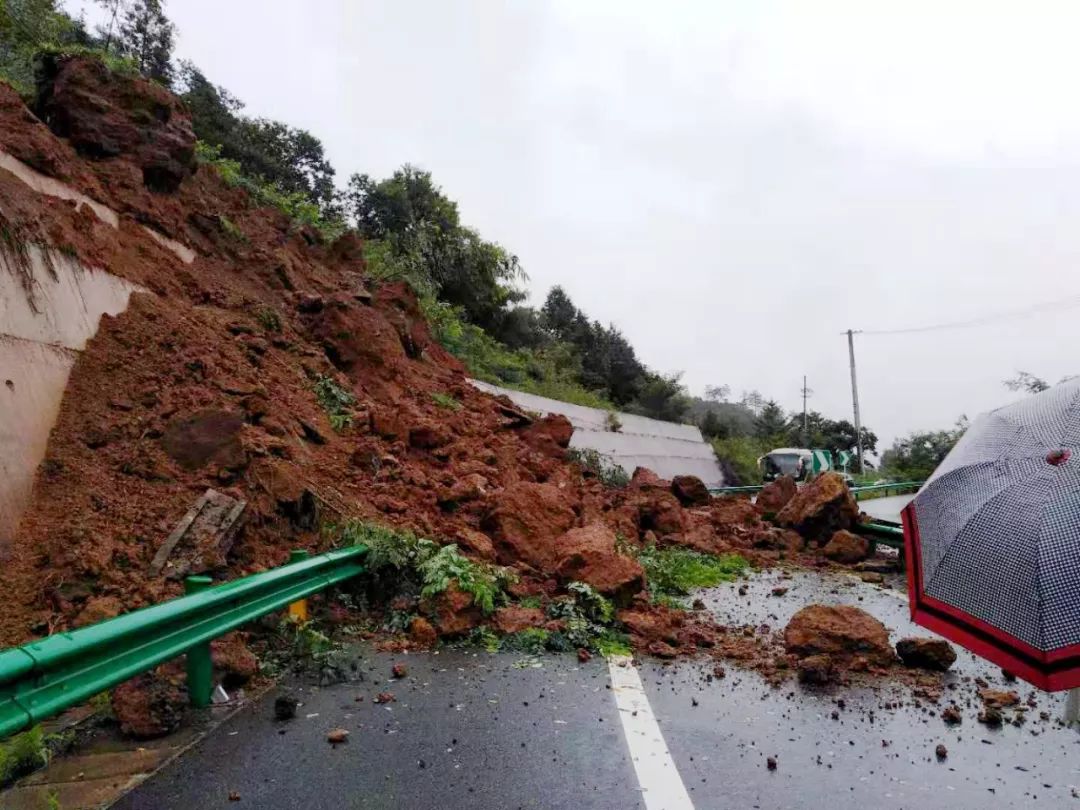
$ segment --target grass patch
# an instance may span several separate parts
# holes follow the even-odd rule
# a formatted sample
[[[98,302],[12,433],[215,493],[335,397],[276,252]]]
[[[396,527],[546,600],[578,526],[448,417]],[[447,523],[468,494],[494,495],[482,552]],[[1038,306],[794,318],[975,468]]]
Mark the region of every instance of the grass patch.
[[[272,307],[266,306],[259,309],[256,314],[256,319],[266,332],[280,333],[282,329],[282,323],[280,315],[277,310]]]
[[[0,743],[0,788],[8,785],[17,779],[46,765],[49,760],[49,752],[43,730],[39,725]]]
[[[320,404],[326,412],[332,427],[337,432],[341,432],[351,425],[353,420],[352,406],[356,403],[356,396],[343,387],[335,379],[319,374],[314,386],[316,396]]]
[[[237,242],[247,243],[248,239],[245,233],[230,219],[224,215],[220,215],[219,219],[222,229],[227,236]]]
[[[734,580],[749,568],[747,560],[736,554],[730,554],[719,556],[701,553],[682,548],[660,548],[649,546],[639,552],[638,559],[645,570],[651,596],[654,601],[685,596],[695,589],[714,586],[722,582]]]
[[[433,401],[440,407],[453,411],[461,410],[462,404],[452,396],[438,392],[433,392],[430,396]]]
[[[583,471],[594,476],[606,487],[620,489],[626,487],[630,481],[630,477],[623,468],[608,456],[590,448],[571,448],[566,451],[566,458],[569,462],[578,464]]]

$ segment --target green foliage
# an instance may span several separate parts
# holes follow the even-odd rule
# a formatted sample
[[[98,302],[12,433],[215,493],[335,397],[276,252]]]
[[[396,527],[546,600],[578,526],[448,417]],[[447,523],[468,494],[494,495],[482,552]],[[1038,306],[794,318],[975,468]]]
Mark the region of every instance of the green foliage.
[[[601,595],[591,586],[584,582],[574,581],[567,586],[567,593],[574,598],[575,602],[585,617],[593,621],[605,624],[609,623],[614,617],[614,606],[611,601]]]
[[[406,273],[419,293],[433,294],[438,300],[461,309],[470,323],[490,330],[500,322],[506,305],[522,299],[525,295],[515,287],[525,276],[516,257],[497,244],[484,240],[474,231],[461,224],[456,206],[433,181],[430,173],[406,164],[389,178],[379,181],[362,174],[352,175],[346,197],[349,209],[362,236],[380,242],[380,264],[398,273]]]
[[[1051,387],[1045,380],[1027,371],[1018,371],[1015,377],[1003,381],[1004,386],[1009,390],[1015,392],[1022,391],[1033,394],[1047,390]]]
[[[897,439],[891,448],[883,453],[881,459],[882,469],[885,474],[899,480],[924,480],[929,477],[946,456],[968,428],[968,422],[965,416],[960,418],[952,430],[913,433],[906,437]]]
[[[497,604],[505,600],[505,588],[511,581],[509,570],[482,563],[474,562],[462,556],[454,543],[442,547],[433,555],[417,565],[423,581],[421,596],[429,598],[445,591],[453,580],[459,589],[472,595],[474,604],[480,607],[485,615],[493,612]]]
[[[432,399],[439,407],[454,411],[460,410],[462,406],[460,402],[451,396],[440,392],[434,392],[430,394]]]
[[[690,407],[690,400],[680,380],[681,374],[662,375],[649,372],[645,377],[639,393],[634,401],[626,407],[630,412],[656,419],[673,422],[682,422]]]
[[[622,488],[628,485],[630,477],[622,467],[613,461],[610,457],[590,448],[569,448],[566,453],[567,460],[573,463],[577,463],[583,470],[593,475],[606,486],[612,488]]]
[[[632,652],[629,642],[629,637],[625,634],[613,630],[607,629],[596,637],[594,644],[596,651],[606,658],[614,656],[629,656]]]
[[[398,577],[415,579],[420,588],[420,596],[427,598],[434,597],[446,590],[452,581],[456,581],[457,587],[472,596],[474,603],[487,615],[506,600],[505,588],[515,580],[509,569],[470,560],[462,556],[455,544],[442,546],[404,530],[397,530],[367,522],[352,520],[337,528],[342,542],[349,545],[362,544],[368,546],[367,567],[374,575],[392,568]]]
[[[499,644],[499,650],[523,652],[531,654],[538,654],[543,652],[547,649],[551,633],[543,628],[527,628],[521,631],[507,635],[501,638]]]
[[[787,419],[783,410],[774,400],[768,400],[756,417],[754,425],[754,435],[760,439],[770,439],[784,433],[788,426]]]
[[[654,598],[687,596],[693,589],[715,586],[721,582],[733,580],[748,568],[747,561],[735,553],[719,556],[701,553],[678,547],[661,548],[651,545],[639,551],[638,559],[645,571],[650,594]]]
[[[854,425],[848,420],[832,420],[815,411],[811,411],[806,415],[807,429],[803,429],[802,413],[791,413],[784,441],[786,445],[811,449],[827,449],[835,458],[840,451],[850,451],[854,456],[857,452],[857,440]],[[876,452],[878,438],[875,433],[864,426],[861,429],[864,454]],[[850,468],[856,469],[858,465],[853,463]]]
[[[196,145],[196,155],[200,162],[213,167],[226,184],[244,189],[257,204],[278,209],[288,216],[297,228],[307,226],[317,230],[329,242],[341,235],[347,229],[340,217],[329,215],[325,217],[317,204],[311,201],[308,195],[301,191],[288,191],[273,182],[246,174],[240,162],[223,156],[221,147],[199,140]]]
[[[735,485],[753,485],[762,483],[762,473],[756,460],[778,446],[777,439],[760,439],[749,436],[738,436],[721,439],[713,439],[712,445],[716,458],[723,464],[730,465],[737,478]]]
[[[520,598],[517,605],[523,608],[538,609],[542,607],[543,601],[540,596],[527,596]]]
[[[612,432],[620,432],[623,426],[621,421],[615,411],[609,411],[605,417],[605,430]]]
[[[551,634],[548,640],[548,648],[557,651],[565,651],[581,648],[600,651],[600,643],[626,639],[609,626],[614,619],[614,607],[612,603],[585,583],[575,582],[567,586],[568,595],[552,600],[548,606],[548,616],[564,623],[565,631]]]
[[[353,415],[352,407],[356,402],[356,396],[343,387],[332,378],[323,375],[319,375],[314,385],[314,391],[319,402],[328,415],[331,425],[335,431],[340,432],[352,424]]]
[[[480,626],[470,631],[467,639],[470,644],[482,647],[489,653],[495,653],[500,650],[502,643],[502,639],[497,635],[487,626]]]
[[[256,318],[260,325],[268,332],[280,333],[282,329],[282,323],[280,315],[276,309],[270,306],[266,306],[259,309],[256,314]]]
[[[232,220],[221,214],[219,221],[224,232],[229,238],[239,242],[246,243],[248,240],[246,235]]]
[[[41,726],[35,726],[29,730],[14,736],[0,743],[0,787],[6,786],[20,777],[46,765],[49,759],[49,754],[44,733]]]
[[[130,0],[120,21],[115,40],[106,40],[105,50],[117,53],[133,60],[141,74],[166,86],[171,86],[173,75],[171,60],[175,30],[173,23],[165,16],[161,0]]]

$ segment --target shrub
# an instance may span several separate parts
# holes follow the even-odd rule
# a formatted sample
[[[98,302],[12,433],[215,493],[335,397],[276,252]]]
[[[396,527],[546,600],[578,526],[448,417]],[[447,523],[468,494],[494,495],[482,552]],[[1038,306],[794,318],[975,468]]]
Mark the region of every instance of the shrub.
[[[384,574],[391,568],[395,577],[415,581],[420,588],[420,596],[427,598],[433,597],[446,590],[452,581],[456,581],[458,588],[472,596],[475,604],[486,614],[493,612],[496,606],[506,601],[505,589],[515,579],[508,569],[464,558],[454,544],[442,546],[409,532],[360,521],[349,521],[337,530],[345,544],[364,544],[368,549],[366,564],[372,575]]]
[[[340,432],[352,424],[353,415],[352,407],[356,402],[356,397],[332,378],[324,375],[319,375],[315,382],[314,389],[317,399],[327,414],[332,427],[335,431]]]
[[[568,461],[578,464],[585,471],[592,474],[606,486],[612,488],[622,488],[628,485],[630,477],[622,466],[613,461],[610,457],[590,448],[572,448],[567,451],[566,457]]]
[[[775,443],[755,437],[731,437],[722,439],[713,439],[712,446],[718,461],[729,464],[739,478],[738,485],[753,485],[762,483],[762,474],[756,460],[776,447]]]
[[[256,318],[262,327],[268,332],[272,332],[277,333],[281,332],[282,324],[280,316],[276,309],[268,306],[260,309],[256,314]]]

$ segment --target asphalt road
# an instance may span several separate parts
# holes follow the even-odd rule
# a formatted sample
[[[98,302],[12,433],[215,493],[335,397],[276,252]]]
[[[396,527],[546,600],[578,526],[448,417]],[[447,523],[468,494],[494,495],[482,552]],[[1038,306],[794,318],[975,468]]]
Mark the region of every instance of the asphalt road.
[[[296,680],[285,686],[303,702],[294,721],[273,720],[273,693],[221,726],[207,739],[119,802],[118,808],[427,808],[476,810],[518,808],[638,808],[672,810],[726,808],[915,808],[919,810],[1029,807],[1080,808],[1072,786],[1080,784],[1080,734],[1038,714],[1060,715],[1064,699],[1039,693],[1025,723],[992,730],[976,722],[975,674],[1003,688],[1003,676],[962,650],[941,705],[953,699],[962,707],[963,725],[950,729],[941,721],[937,704],[914,698],[907,687],[889,684],[809,689],[791,681],[777,688],[730,663],[724,679],[709,679],[713,662],[639,662],[637,670],[616,670],[602,659],[580,664],[572,656],[528,656],[455,650],[429,654],[397,655],[356,649],[360,681],[321,688]],[[800,606],[812,602],[856,604],[879,616],[898,638],[915,632],[901,595],[839,575],[804,572],[785,582],[790,591],[782,599],[768,595],[780,574],[755,574],[744,597],[733,584],[704,593],[719,619],[782,626]],[[350,730],[349,742],[331,747],[325,736],[335,726]],[[626,681],[639,675],[645,692],[628,703]],[[392,682],[389,671],[396,660],[408,664],[408,678]],[[393,692],[397,701],[380,706],[372,700],[379,691]],[[933,749],[940,742],[948,747],[948,759],[938,762]],[[766,758],[775,757],[778,767],[770,772]],[[1023,697],[1031,690],[1016,682]]]

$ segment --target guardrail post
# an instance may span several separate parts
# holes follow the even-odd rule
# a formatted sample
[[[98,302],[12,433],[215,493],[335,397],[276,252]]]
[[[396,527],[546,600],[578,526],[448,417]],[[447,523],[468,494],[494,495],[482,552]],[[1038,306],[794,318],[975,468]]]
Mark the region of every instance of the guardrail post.
[[[194,707],[202,708],[210,705],[213,686],[211,649],[208,641],[186,651],[187,686],[191,703]],[[185,579],[185,594],[194,594],[211,587],[213,583],[212,578],[205,576],[190,576]]]
[[[308,613],[307,598],[289,604],[287,611],[288,616],[292,619],[298,622],[306,622],[308,619]],[[289,563],[295,563],[309,558],[309,551],[301,549],[295,549],[290,552],[290,556]]]

